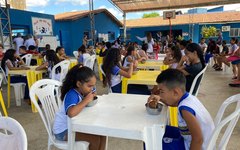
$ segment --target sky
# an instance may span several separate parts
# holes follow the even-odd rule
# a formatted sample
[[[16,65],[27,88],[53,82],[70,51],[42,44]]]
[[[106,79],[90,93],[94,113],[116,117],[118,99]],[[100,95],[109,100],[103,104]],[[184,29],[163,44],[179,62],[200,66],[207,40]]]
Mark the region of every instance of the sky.
[[[34,0],[26,0],[27,4],[27,10],[41,13],[52,14],[54,15],[59,13],[75,11],[84,10],[88,10],[89,8],[88,1],[90,0],[40,0],[42,1]],[[94,9],[105,8],[108,10],[116,17],[120,20],[122,20],[122,13],[116,8],[107,0],[94,0]],[[149,12],[141,12],[131,13],[127,13],[127,19],[134,19],[141,18],[144,13],[150,13],[151,11]],[[239,4],[229,5],[225,5],[224,8],[225,11],[233,10],[237,10],[240,11],[240,2]],[[187,12],[188,9],[182,9],[180,10],[184,13]],[[163,12],[164,11],[155,11],[153,12],[158,12],[161,16]],[[204,7],[209,9],[214,7]]]

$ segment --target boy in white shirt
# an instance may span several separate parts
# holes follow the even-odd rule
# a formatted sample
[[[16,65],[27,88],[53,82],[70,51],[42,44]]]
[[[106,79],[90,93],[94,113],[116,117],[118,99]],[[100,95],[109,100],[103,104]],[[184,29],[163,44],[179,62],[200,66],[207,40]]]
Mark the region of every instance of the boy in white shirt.
[[[206,149],[207,144],[210,137],[214,129],[214,124],[212,119],[209,113],[200,101],[194,96],[186,92],[185,88],[186,82],[185,76],[179,71],[175,69],[167,69],[158,76],[156,81],[157,81],[160,94],[158,95],[151,95],[148,100],[148,103],[151,103],[153,101],[161,101],[167,105],[167,106],[178,107],[178,127],[181,135],[184,139],[185,150],[197,150]]]

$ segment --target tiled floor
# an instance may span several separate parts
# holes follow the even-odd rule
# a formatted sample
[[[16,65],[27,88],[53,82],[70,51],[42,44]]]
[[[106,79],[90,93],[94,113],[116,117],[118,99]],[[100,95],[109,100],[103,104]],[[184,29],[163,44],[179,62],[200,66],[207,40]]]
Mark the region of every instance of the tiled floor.
[[[198,97],[209,111],[214,118],[220,106],[224,100],[230,96],[235,94],[240,93],[240,88],[231,88],[227,85],[231,80],[231,74],[222,72],[215,72],[212,68],[208,68],[200,88],[200,91]],[[47,150],[47,142],[48,136],[44,127],[41,119],[38,113],[32,113],[30,106],[23,102],[21,107],[15,107],[14,94],[12,94],[11,102],[11,106],[8,110],[10,116],[16,119],[21,123],[25,130],[27,134],[28,142],[28,150]],[[142,141],[136,141],[123,139],[113,138],[109,137],[108,148],[110,150],[142,150]],[[240,120],[235,129],[228,145],[228,150],[234,150],[239,149],[240,145],[239,138],[240,140]],[[101,82],[98,82],[97,87],[98,93],[99,95],[107,93],[107,89],[102,88]],[[3,93],[5,101],[7,100],[6,85],[3,88]],[[232,108],[227,109],[227,113],[230,113],[235,107],[230,107]]]

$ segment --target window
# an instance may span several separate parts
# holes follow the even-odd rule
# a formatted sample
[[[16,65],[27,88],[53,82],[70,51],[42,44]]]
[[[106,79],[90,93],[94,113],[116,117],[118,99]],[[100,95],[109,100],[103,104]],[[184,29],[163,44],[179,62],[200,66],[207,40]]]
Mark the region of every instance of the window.
[[[228,36],[233,37],[239,37],[240,35],[240,28],[231,28],[229,33],[230,35]]]
[[[113,32],[109,31],[108,34],[108,40],[110,41],[114,41],[115,39],[115,32]]]
[[[21,33],[22,36],[26,36],[28,33],[28,29],[24,28],[22,29],[12,29],[12,34],[13,38],[15,35],[16,37],[18,33]]]

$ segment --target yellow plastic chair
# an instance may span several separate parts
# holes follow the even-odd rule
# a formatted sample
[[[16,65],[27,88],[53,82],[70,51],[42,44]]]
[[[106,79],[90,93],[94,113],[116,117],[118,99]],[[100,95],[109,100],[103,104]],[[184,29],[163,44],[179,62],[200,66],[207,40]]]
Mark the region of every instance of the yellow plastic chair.
[[[103,80],[103,76],[100,70],[101,63],[102,65],[103,63],[103,57],[97,56],[98,69],[99,71],[98,70],[99,74],[99,78],[101,82]]]
[[[1,104],[4,115],[4,116],[8,116],[8,113],[7,113],[5,104],[3,98],[2,93],[2,89],[0,88],[0,104]],[[0,74],[0,87],[2,85],[3,78],[3,74]]]

